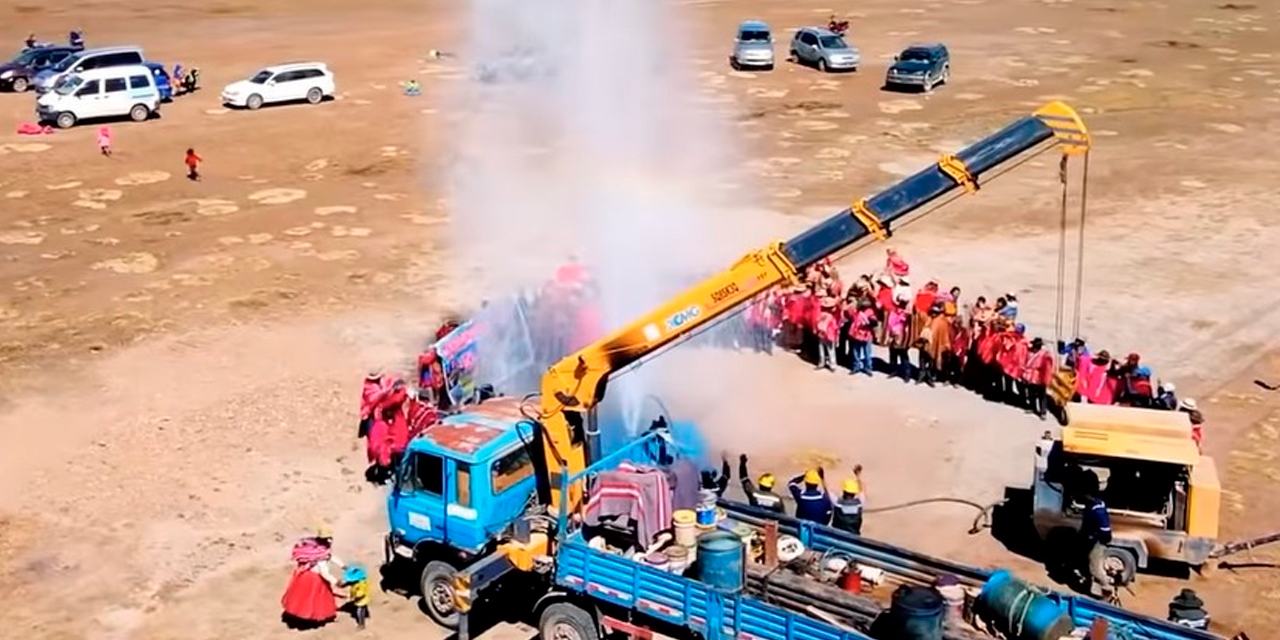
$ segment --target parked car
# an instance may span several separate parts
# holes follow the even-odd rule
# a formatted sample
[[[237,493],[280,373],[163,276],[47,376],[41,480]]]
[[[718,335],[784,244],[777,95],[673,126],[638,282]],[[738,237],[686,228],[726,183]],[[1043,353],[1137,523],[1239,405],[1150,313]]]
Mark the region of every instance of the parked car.
[[[94,118],[116,118],[126,116],[135,121],[145,121],[160,110],[161,97],[151,69],[143,65],[130,65],[88,70],[63,76],[54,89],[37,98],[37,115],[40,122],[52,122],[59,128],[69,128],[84,120]]]
[[[47,46],[24,50],[12,59],[0,65],[0,89],[7,89],[18,93],[25,92],[31,85],[35,77],[39,72],[55,65],[76,52],[77,48],[66,46]]]
[[[58,84],[61,78],[69,74],[104,68],[143,64],[145,59],[141,47],[107,47],[105,48],[86,49],[65,58],[60,62],[38,73],[33,84],[38,94],[49,91]]]
[[[913,44],[896,56],[894,64],[888,69],[886,76],[886,88],[903,87],[918,87],[923,91],[931,91],[936,85],[948,83],[950,66],[949,51],[945,45],[934,43],[929,44]]]
[[[769,27],[766,23],[756,20],[749,20],[741,23],[738,28],[733,51],[729,60],[730,64],[734,69],[757,68],[772,70],[775,64],[774,51],[774,40]]]
[[[145,62],[144,64],[151,72],[153,77],[162,102],[171,102],[174,96],[174,85],[168,72],[163,64],[154,62]]]
[[[822,72],[842,70],[855,71],[860,63],[860,52],[848,44],[842,36],[826,29],[805,26],[796,32],[790,44],[790,57],[799,63],[815,65]]]
[[[312,104],[318,104],[327,97],[332,97],[335,91],[334,75],[323,62],[304,62],[267,67],[245,80],[238,81],[226,86],[220,96],[224,105],[255,110],[266,104],[304,100]]]

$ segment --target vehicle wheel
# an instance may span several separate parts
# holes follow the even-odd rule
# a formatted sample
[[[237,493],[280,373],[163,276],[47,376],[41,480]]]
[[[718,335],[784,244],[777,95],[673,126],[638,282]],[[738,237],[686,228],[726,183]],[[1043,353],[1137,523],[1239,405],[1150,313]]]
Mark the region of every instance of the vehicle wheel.
[[[825,58],[819,58],[817,62],[817,67],[819,71],[824,73],[828,72],[828,67]]]
[[[799,62],[799,59],[797,51],[793,49],[791,49],[788,56],[788,60],[792,62]]]
[[[1116,547],[1107,547],[1104,557],[1103,564],[1105,571],[1111,576],[1114,587],[1119,588],[1130,584],[1135,580],[1137,571],[1137,562],[1134,553],[1127,549]]]
[[[16,93],[26,92],[29,87],[29,81],[25,78],[20,77],[14,79],[11,84],[12,91]]]
[[[424,568],[420,583],[423,605],[431,619],[440,626],[454,630],[458,625],[459,614],[456,608],[454,597],[455,592],[453,582],[457,571],[450,565],[440,561],[430,561]]]
[[[65,129],[71,128],[76,124],[77,120],[76,116],[73,113],[64,111],[57,114],[55,119],[55,123],[58,128]]]
[[[246,108],[250,110],[258,110],[263,104],[263,98],[258,94],[251,94],[246,100]]]
[[[573,604],[561,602],[550,605],[542,614],[539,623],[539,637],[544,640],[599,640],[600,634],[595,622],[589,614]]]
[[[949,83],[949,65],[944,66],[939,84],[944,84],[944,85]]]
[[[306,98],[307,102],[314,105],[320,103],[323,99],[324,95],[321,89],[312,87],[307,93]]]
[[[151,113],[150,109],[144,105],[139,104],[132,107],[129,113],[131,120],[138,122],[142,122],[146,120],[150,117]]]

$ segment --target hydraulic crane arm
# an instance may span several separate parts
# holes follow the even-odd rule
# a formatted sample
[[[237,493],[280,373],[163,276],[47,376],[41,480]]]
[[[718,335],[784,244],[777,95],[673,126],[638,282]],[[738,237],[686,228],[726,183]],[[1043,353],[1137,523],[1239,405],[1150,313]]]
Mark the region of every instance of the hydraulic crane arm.
[[[728,269],[679,294],[641,318],[554,364],[541,379],[540,419],[544,452],[541,486],[550,488],[550,507],[561,505],[561,476],[578,474],[588,464],[586,446],[596,433],[594,408],[603,400],[608,376],[739,307],[775,285],[795,281],[806,268],[868,237],[887,239],[893,222],[959,188],[974,194],[982,176],[1021,154],[1045,143],[1062,145],[1064,155],[1087,152],[1090,138],[1082,121],[1070,106],[1054,101],[992,135],[903,180],[871,198],[858,202],[785,243],[775,243],[746,255]],[[568,505],[571,510],[580,505],[582,486],[577,483],[569,487]]]

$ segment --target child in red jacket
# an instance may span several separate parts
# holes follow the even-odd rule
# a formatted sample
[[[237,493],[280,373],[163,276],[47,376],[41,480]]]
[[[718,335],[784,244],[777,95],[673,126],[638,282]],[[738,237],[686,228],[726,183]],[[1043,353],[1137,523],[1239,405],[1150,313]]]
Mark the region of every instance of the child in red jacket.
[[[198,181],[200,178],[198,171],[198,166],[202,159],[192,148],[187,148],[185,156],[185,163],[188,169],[188,179],[194,181]]]

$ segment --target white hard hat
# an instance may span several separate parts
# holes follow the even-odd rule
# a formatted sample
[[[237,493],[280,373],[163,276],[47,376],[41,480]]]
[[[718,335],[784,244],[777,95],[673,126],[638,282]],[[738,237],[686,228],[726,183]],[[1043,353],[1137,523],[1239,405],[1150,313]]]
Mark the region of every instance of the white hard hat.
[[[1197,402],[1191,398],[1187,398],[1181,401],[1181,408],[1187,410],[1194,411],[1198,409]]]
[[[1161,383],[1161,387],[1166,391],[1172,392],[1176,390],[1175,384],[1171,382]]]

